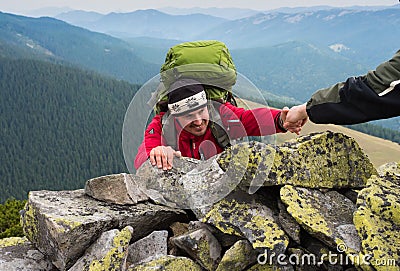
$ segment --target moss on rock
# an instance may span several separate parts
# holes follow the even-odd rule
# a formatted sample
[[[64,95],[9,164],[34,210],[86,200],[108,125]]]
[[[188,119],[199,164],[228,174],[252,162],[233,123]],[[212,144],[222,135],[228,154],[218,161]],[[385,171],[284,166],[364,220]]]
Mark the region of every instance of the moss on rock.
[[[247,240],[240,240],[233,245],[233,246],[228,249],[222,258],[220,262],[216,271],[225,271],[240,270],[244,270],[248,266],[256,262],[256,254],[251,245]]]
[[[354,247],[355,250],[359,249],[359,243],[360,241],[352,223],[353,217],[353,213],[356,209],[355,205],[348,199],[344,196],[335,191],[331,191],[324,193],[318,190],[314,189],[296,187],[287,185],[281,188],[281,200],[288,206],[287,210],[303,228],[307,230],[310,234],[324,242],[332,248],[334,248],[338,245],[337,240],[339,240],[348,246]]]
[[[400,162],[390,162],[380,166],[377,170],[380,176],[384,176],[388,173],[393,175],[397,175],[400,176]]]
[[[368,187],[361,190],[358,196],[357,202],[358,208],[354,215],[354,223],[359,234],[362,240],[362,251],[363,255],[369,255],[372,257],[370,261],[371,265],[377,270],[399,270],[400,264],[400,239],[399,232],[400,228],[399,219],[399,209],[400,203],[399,199],[400,187],[400,177],[387,171],[383,177],[372,176],[368,182]]]
[[[380,178],[374,175],[369,179],[368,184],[369,186],[360,191],[358,198],[359,198],[359,204],[365,203],[368,207],[373,213],[378,215],[382,218],[395,224],[400,227],[400,185],[398,185],[392,180],[396,178],[392,175],[388,175],[384,178]],[[397,178],[400,180],[400,177]]]
[[[216,238],[212,234],[211,232],[204,228],[200,228],[189,233],[171,239],[172,243],[174,244],[184,251],[199,263],[203,267],[208,270],[215,270],[218,264],[221,259],[221,246]]]
[[[112,247],[102,258],[97,260],[93,260],[90,264],[87,270],[92,271],[112,271],[123,270],[123,269],[127,255],[129,243],[132,237],[133,229],[130,227],[126,227],[120,231],[114,238],[112,243]]]
[[[15,246],[22,245],[27,244],[25,243],[30,243],[28,239],[24,236],[25,237],[12,237],[0,239],[0,248]]]
[[[290,184],[298,186],[313,188],[350,188],[365,187],[367,179],[373,174],[376,174],[376,170],[373,165],[354,139],[340,133],[335,133],[329,131],[321,133],[316,133],[300,137],[284,143],[278,146],[268,146],[262,143],[253,142],[249,142],[238,144],[229,149],[218,158],[218,162],[223,169],[227,171],[234,177],[243,176],[242,185],[248,186],[253,185],[255,180],[258,185],[281,185]],[[242,174],[242,168],[247,166],[246,173]]]
[[[287,236],[276,222],[270,209],[260,204],[252,204],[240,203],[234,200],[224,199],[214,205],[212,209],[208,212],[203,221],[204,222],[212,224],[224,233],[238,236],[246,238],[252,244],[253,248],[263,251],[265,249],[273,251],[276,253],[284,253],[289,241]]]

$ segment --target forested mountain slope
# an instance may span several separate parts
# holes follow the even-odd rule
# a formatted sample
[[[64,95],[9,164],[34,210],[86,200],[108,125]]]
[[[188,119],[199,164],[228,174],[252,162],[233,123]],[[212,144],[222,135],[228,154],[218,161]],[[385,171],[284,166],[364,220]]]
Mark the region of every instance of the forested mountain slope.
[[[125,111],[138,87],[128,83],[78,69],[34,60],[12,60],[2,58],[0,62],[0,178],[1,188],[0,192],[0,203],[12,196],[18,199],[24,199],[30,190],[56,190],[81,188],[87,179],[101,175],[126,171],[121,146],[121,134]]]

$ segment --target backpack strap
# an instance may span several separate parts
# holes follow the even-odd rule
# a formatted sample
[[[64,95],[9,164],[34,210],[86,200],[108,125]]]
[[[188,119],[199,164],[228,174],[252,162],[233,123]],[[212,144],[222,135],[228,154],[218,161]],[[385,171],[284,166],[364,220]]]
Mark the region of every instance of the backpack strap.
[[[209,101],[208,108],[210,116],[210,125],[211,131],[216,140],[220,147],[224,149],[230,146],[230,139],[227,132],[224,128],[220,114],[219,108],[222,104],[214,102],[213,101]]]
[[[170,116],[169,110],[163,115],[162,120],[162,135],[164,139],[167,146],[171,146],[174,150],[177,150],[178,146],[177,141],[177,132],[175,127],[174,118]]]

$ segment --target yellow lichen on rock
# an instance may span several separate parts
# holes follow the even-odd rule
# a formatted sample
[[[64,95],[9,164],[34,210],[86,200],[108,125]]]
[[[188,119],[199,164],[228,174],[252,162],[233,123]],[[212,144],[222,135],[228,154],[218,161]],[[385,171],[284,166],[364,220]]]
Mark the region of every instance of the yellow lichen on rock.
[[[0,239],[0,248],[15,246],[21,245],[25,244],[29,242],[29,241],[25,236],[23,237],[12,237]]]
[[[215,226],[224,233],[247,238],[255,249],[269,249],[275,251],[285,250],[288,244],[289,240],[285,233],[274,220],[270,211],[267,207],[255,204],[240,203],[234,200],[224,199],[217,203],[216,203],[203,220],[203,222],[209,223]]]
[[[220,262],[216,271],[225,271],[240,270],[244,270],[248,266],[256,261],[256,257],[255,252],[252,248],[251,244],[246,240],[238,240],[233,246],[228,249],[222,258]]]
[[[354,223],[362,239],[362,251],[363,255],[369,255],[373,258],[369,261],[376,270],[399,270],[400,264],[400,238],[398,230],[398,227],[389,222],[382,219],[377,215],[373,213],[367,208],[364,206],[360,206],[354,215]]]
[[[390,180],[390,175],[386,176],[386,179],[381,178],[374,175],[369,179],[368,183],[368,187],[360,191],[358,198],[363,200],[370,210],[384,219],[390,221],[394,223],[400,227],[400,202],[399,198],[400,192],[400,185],[396,184]]]
[[[304,189],[298,188],[296,190],[295,186],[287,185],[282,187],[280,191],[282,201],[288,206],[287,211],[294,217],[297,222],[311,232],[316,232],[321,233],[327,236],[331,236],[332,232],[326,221],[324,217],[319,214],[315,209],[314,203],[313,205],[311,201],[316,199],[310,194],[305,194],[309,191]],[[299,195],[302,190],[305,195]]]
[[[377,170],[380,176],[385,176],[387,172],[388,173],[393,175],[397,175],[400,176],[400,162],[391,162],[384,164],[380,166]]]
[[[197,254],[199,258],[199,261],[209,270],[214,270],[217,265],[216,261],[212,258],[210,254],[211,254],[212,248],[207,240],[203,239],[200,239],[198,245],[198,252]]]
[[[288,161],[293,161],[295,168],[292,178],[288,179],[282,174],[283,177],[277,176],[281,178],[280,184],[290,184],[312,188],[354,187],[363,187],[370,175],[376,173],[375,169],[355,140],[341,133],[333,133],[329,131],[322,133],[317,133],[304,136],[286,142],[279,147],[284,155],[289,156],[296,156]]]
[[[127,256],[129,243],[132,237],[132,231],[131,227],[125,227],[114,237],[113,242],[113,246],[102,259],[98,260],[94,260],[90,265],[88,271],[113,271],[122,270],[125,263],[125,260]]]
[[[269,145],[257,142],[248,142],[237,144],[221,154],[217,160],[222,169],[235,178],[243,178],[240,186],[254,186],[254,181],[260,186],[283,185],[288,184],[311,188],[354,188],[365,187],[368,178],[377,172],[373,165],[354,139],[343,134],[327,131],[322,133],[316,133],[299,137],[277,146]]]
[[[31,241],[36,240],[36,239],[38,235],[38,223],[37,218],[34,207],[28,203],[30,202],[28,201],[25,206],[21,216],[21,223],[23,226],[23,232],[26,237]]]
[[[399,199],[400,187],[400,176],[387,171],[381,177],[373,176],[368,180],[368,186],[359,192],[357,200],[358,209],[354,214],[354,224],[362,240],[362,254],[371,256],[370,263],[377,270],[399,270],[400,266],[400,239],[399,232],[400,226],[399,211],[400,203]]]
[[[49,219],[54,221],[56,223],[58,231],[63,232],[67,232],[79,227],[82,226],[82,222],[74,221],[66,217],[50,218],[49,216]]]

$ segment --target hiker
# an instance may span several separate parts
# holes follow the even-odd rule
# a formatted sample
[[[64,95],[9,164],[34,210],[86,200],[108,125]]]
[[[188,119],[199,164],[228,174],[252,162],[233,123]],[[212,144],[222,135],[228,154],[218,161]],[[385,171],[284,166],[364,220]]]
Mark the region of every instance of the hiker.
[[[287,129],[282,126],[289,108],[279,110],[268,108],[258,108],[250,110],[234,106],[229,102],[222,103],[216,102],[211,103],[207,100],[204,86],[196,81],[183,79],[174,83],[168,95],[168,112],[161,112],[154,117],[146,129],[143,142],[139,147],[135,162],[135,169],[139,168],[149,157],[151,164],[165,170],[171,169],[174,156],[183,156],[198,159],[207,159],[223,151],[225,147],[229,146],[230,140],[247,136],[257,136],[268,135],[292,129],[298,125],[287,125]],[[219,116],[223,130],[216,136],[211,127],[220,127],[212,120],[215,115]],[[163,119],[169,113],[169,123],[163,125]],[[220,142],[225,135],[229,137],[227,142]]]
[[[313,94],[310,100],[306,103],[292,107],[288,112],[284,126],[287,127],[291,126],[295,123],[301,122],[301,125],[294,129],[295,133],[299,134],[303,125],[305,124],[308,118],[313,122],[319,124],[327,123],[336,124],[352,124],[361,123],[374,120],[400,116],[400,49],[390,60],[381,64],[373,71],[369,71],[366,75],[348,78],[346,82],[337,83],[329,88],[319,90]]]

